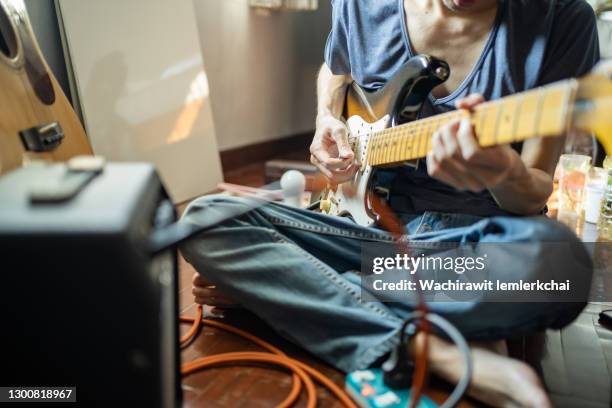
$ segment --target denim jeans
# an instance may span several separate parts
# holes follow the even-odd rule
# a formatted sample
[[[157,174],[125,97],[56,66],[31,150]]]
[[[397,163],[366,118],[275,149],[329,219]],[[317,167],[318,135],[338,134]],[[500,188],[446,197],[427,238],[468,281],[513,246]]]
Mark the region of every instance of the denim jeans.
[[[398,343],[398,332],[405,316],[414,309],[414,304],[362,300],[360,283],[361,247],[363,243],[394,243],[393,235],[374,227],[363,227],[345,218],[335,217],[274,203],[253,208],[252,200],[223,196],[204,196],[189,204],[182,221],[202,227],[228,213],[238,215],[215,225],[181,247],[184,257],[204,276],[226,294],[263,319],[280,334],[341,370],[350,371],[368,367],[390,351]],[[425,213],[419,216],[405,216],[409,242],[473,242],[477,244],[491,242],[533,242],[533,249],[526,255],[516,255],[520,262],[516,272],[518,279],[532,278],[542,272],[544,255],[537,245],[543,241],[577,241],[576,236],[567,228],[542,216],[529,218],[509,217],[482,218],[458,214]],[[570,323],[582,310],[586,303],[501,303],[454,302],[429,304],[430,309],[452,321],[469,340],[493,340],[519,336],[548,328],[560,328]],[[572,271],[558,271],[568,274]]]

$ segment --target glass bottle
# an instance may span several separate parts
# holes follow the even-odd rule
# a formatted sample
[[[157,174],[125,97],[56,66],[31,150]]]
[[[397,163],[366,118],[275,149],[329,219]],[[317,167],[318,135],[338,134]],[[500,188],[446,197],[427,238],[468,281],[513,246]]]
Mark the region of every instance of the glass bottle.
[[[607,241],[612,241],[612,156],[607,156],[603,164],[604,168],[608,173],[608,178],[607,185],[602,202],[598,224],[598,235],[600,239]]]

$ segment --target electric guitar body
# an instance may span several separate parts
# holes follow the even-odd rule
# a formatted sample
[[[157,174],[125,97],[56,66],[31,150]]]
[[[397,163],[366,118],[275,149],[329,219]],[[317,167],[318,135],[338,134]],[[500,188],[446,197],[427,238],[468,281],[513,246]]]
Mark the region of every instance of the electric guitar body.
[[[63,161],[80,154],[92,154],[92,150],[79,120],[46,63],[35,38],[22,0],[0,0],[0,175],[29,161],[40,159],[58,161]]]
[[[374,167],[367,162],[367,153],[371,135],[416,119],[421,107],[433,88],[445,81],[451,72],[446,62],[426,55],[418,55],[408,61],[401,71],[382,88],[374,92],[368,92],[353,82],[347,91],[344,113],[350,136],[349,140],[358,159],[362,165],[352,181],[334,186],[313,194],[313,199],[320,200],[320,211],[331,215],[350,216],[359,224],[367,226],[375,223],[378,219],[375,209],[372,195],[376,193],[371,182]]]
[[[368,226],[376,223],[380,219],[375,205],[381,201],[373,197],[379,193],[371,181],[376,167],[395,166],[425,157],[431,148],[431,139],[435,131],[442,125],[453,120],[469,118],[481,145],[485,147],[522,141],[537,137],[558,137],[573,128],[595,134],[609,154],[612,150],[612,64],[604,64],[583,78],[562,81],[479,105],[473,111],[459,110],[417,120],[418,114],[431,91],[449,77],[450,69],[445,62],[427,55],[418,55],[409,60],[399,72],[382,88],[372,93],[360,88],[355,82],[348,87],[345,104],[344,115],[349,132],[349,143],[362,166],[352,180],[338,185],[329,184],[326,188],[313,194],[313,203],[318,202],[320,211],[329,215],[350,216],[360,225]]]

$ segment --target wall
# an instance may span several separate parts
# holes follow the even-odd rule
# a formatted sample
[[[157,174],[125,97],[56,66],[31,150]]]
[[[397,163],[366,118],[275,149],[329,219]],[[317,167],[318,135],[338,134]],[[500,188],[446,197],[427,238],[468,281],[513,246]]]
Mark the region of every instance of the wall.
[[[194,0],[201,45],[209,81],[213,112],[219,149],[224,150],[313,130],[316,107],[315,78],[323,59],[324,44],[330,29],[331,9],[329,0],[319,1],[319,10],[310,12],[265,12],[254,10],[248,6],[248,0]]]

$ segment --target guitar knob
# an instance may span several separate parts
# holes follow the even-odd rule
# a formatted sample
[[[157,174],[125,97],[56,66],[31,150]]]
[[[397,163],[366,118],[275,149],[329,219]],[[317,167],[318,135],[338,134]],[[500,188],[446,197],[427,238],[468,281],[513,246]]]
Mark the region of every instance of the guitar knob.
[[[328,214],[331,208],[331,201],[328,199],[324,199],[320,201],[320,205],[319,207],[321,211]]]

